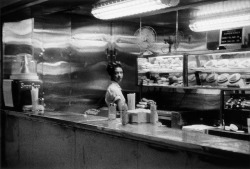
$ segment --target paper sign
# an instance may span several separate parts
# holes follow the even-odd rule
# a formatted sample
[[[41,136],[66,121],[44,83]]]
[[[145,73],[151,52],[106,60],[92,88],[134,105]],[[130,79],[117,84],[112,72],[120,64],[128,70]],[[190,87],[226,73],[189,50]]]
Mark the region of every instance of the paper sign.
[[[14,107],[13,103],[12,90],[12,81],[14,80],[10,80],[4,79],[3,82],[3,88],[4,102],[6,107]]]

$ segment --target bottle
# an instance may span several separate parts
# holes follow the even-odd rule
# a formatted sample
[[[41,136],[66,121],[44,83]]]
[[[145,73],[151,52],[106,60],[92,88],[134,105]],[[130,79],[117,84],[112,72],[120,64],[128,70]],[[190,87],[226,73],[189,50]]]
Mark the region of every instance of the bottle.
[[[109,120],[113,120],[116,119],[116,104],[114,103],[110,103],[109,105],[109,109],[108,116]]]
[[[243,98],[240,98],[237,103],[236,108],[237,109],[242,109],[241,104],[243,100]]]
[[[44,98],[40,98],[39,100],[39,104],[38,108],[39,106],[38,110],[38,114],[42,115],[43,114],[44,114],[45,107],[44,106]]]
[[[122,125],[126,125],[128,122],[128,114],[127,109],[128,109],[126,104],[125,103],[122,107],[121,115],[121,119]]]
[[[158,119],[158,114],[156,108],[157,107],[155,103],[152,103],[150,106],[150,123],[155,124],[157,123]]]

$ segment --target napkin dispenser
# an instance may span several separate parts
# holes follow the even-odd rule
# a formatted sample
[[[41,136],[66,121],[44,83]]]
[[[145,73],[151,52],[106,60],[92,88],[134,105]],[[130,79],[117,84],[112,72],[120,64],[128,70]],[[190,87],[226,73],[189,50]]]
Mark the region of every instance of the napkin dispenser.
[[[137,109],[133,110],[129,110],[127,111],[128,115],[128,119],[129,123],[149,123],[150,121],[150,110],[148,109]]]

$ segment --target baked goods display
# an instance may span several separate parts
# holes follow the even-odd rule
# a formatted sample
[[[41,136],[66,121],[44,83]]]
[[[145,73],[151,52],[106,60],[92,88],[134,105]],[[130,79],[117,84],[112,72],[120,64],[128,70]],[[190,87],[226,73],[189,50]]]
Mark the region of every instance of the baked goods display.
[[[183,76],[179,74],[165,74],[161,75],[159,74],[152,76],[153,75],[147,76],[141,75],[143,76],[138,76],[138,84],[141,84],[141,82],[143,86],[178,86],[182,87],[183,85]]]
[[[138,58],[138,71],[141,72],[181,72],[183,69],[183,62],[182,57],[155,57],[147,59],[145,58]]]
[[[241,69],[250,68],[250,59],[246,58],[241,59],[237,59],[233,58],[234,59],[225,59],[211,60],[204,62],[204,60],[200,62],[204,63],[205,64],[201,64],[201,67],[197,68],[200,69],[211,69],[215,70],[232,69]]]
[[[182,56],[158,56],[160,57],[139,58],[138,59],[138,85],[142,84],[144,86],[178,86],[182,87],[183,85],[183,79],[182,75],[183,67],[183,61]]]
[[[178,86],[183,87],[183,78],[187,79],[187,86],[196,87],[207,87],[220,88],[229,87],[246,88],[250,88],[250,51],[235,51],[237,52],[219,53],[204,54],[198,55],[194,54],[188,56],[187,61],[187,69],[188,67],[187,77],[182,77],[183,69],[183,59],[182,55],[170,56],[165,56],[142,58],[138,58],[138,84],[141,84],[145,86]]]
[[[237,52],[220,53],[222,54],[216,53],[206,54],[195,56],[197,56],[198,67],[191,68],[192,71],[198,72],[201,84],[200,87],[214,87],[218,88],[225,87],[250,88],[250,51],[235,51]]]

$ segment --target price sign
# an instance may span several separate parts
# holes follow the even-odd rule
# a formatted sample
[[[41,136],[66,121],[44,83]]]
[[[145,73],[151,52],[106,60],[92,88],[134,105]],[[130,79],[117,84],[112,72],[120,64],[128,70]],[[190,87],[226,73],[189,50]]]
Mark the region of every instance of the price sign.
[[[236,28],[238,29],[225,30],[221,30],[220,40],[220,44],[223,45],[238,44],[242,44],[242,40],[243,30],[242,28]]]

